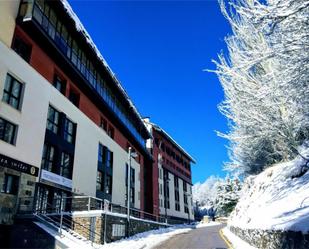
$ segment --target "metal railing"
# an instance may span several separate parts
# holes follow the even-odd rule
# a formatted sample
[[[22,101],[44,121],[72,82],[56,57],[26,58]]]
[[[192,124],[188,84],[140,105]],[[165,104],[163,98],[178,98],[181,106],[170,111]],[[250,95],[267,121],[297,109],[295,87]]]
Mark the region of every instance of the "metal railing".
[[[114,212],[114,214],[120,214],[127,215],[127,207],[94,197],[90,196],[74,196],[70,197],[65,197],[57,199],[54,199],[52,203],[39,201],[34,199],[33,197],[22,197],[18,199],[17,212],[19,214],[34,214],[38,213],[43,214],[59,214],[61,211],[65,214],[69,214],[73,212],[83,211],[87,211],[100,210],[103,212],[109,212],[111,216]],[[174,220],[163,215],[156,215],[134,208],[130,208],[130,217],[140,219],[147,221],[169,224],[180,223],[179,220]]]
[[[33,197],[23,197],[19,198],[17,210],[17,214],[32,214],[40,220],[50,225],[54,226],[55,229],[57,229],[61,237],[64,231],[68,232],[78,239],[88,243],[93,243],[96,237],[98,239],[95,241],[101,243],[105,241],[101,238],[101,234],[97,233],[89,227],[86,226],[74,220],[71,213],[64,209],[64,203],[68,203],[63,201],[64,197],[60,202],[60,207],[55,205],[56,203],[59,204],[59,200],[55,200],[54,203],[45,203],[39,208]],[[82,231],[79,233],[75,232],[75,230]],[[104,236],[105,239],[105,233]]]

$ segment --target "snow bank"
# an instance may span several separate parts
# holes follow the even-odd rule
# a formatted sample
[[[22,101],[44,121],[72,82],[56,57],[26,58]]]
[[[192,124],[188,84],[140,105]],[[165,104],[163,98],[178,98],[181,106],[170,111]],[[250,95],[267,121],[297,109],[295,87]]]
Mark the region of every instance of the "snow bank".
[[[234,249],[255,249],[257,248],[250,245],[246,242],[241,239],[238,236],[234,235],[227,227],[223,229],[222,230],[222,231],[224,235],[229,241],[232,245]]]
[[[306,234],[309,230],[309,170],[304,175],[296,177],[300,172],[302,167],[306,161],[299,156],[292,161],[274,165],[258,175],[254,177],[249,177],[245,182],[243,189],[243,193],[234,211],[232,213],[228,225],[245,229],[253,229],[293,231],[301,231]],[[309,149],[301,149],[301,153],[305,158],[309,158]]]
[[[205,227],[212,226],[220,225],[223,224],[219,222],[215,222],[203,223],[201,222],[197,224],[196,227],[197,228]]]
[[[169,228],[162,228],[157,230],[153,230],[138,234],[135,235],[127,239],[125,239],[104,245],[99,247],[101,249],[126,249],[124,248],[131,249],[150,249],[154,247],[173,236],[177,234],[185,233],[190,231],[193,227],[188,225],[179,225]]]

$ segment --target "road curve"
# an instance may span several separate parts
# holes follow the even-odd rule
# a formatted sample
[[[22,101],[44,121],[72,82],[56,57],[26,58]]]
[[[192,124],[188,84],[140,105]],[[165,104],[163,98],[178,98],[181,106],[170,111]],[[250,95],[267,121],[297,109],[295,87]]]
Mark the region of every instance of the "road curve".
[[[183,234],[176,235],[157,246],[153,249],[227,249],[228,246],[221,237],[219,233],[220,229],[226,226],[224,225],[216,225],[212,226],[197,228]]]

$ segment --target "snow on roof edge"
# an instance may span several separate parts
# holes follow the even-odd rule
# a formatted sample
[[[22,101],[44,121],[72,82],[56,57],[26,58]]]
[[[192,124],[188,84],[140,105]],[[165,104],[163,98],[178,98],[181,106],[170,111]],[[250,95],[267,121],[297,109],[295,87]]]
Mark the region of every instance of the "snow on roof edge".
[[[162,128],[156,124],[153,123],[149,121],[149,122],[144,119],[144,122],[148,123],[153,126],[156,130],[161,132],[180,150],[195,164],[196,164],[196,160],[181,146]]]
[[[142,125],[143,124],[142,117],[126,91],[121,84],[121,83],[117,78],[115,74],[110,67],[93,41],[90,35],[85,28],[78,17],[73,10],[71,6],[68,2],[67,0],[60,0],[60,1],[68,14],[73,21],[74,21],[75,25],[77,31],[82,33],[87,42],[92,48],[96,54],[98,58],[103,64],[109,73],[110,75],[114,80],[117,86],[129,103],[129,104],[133,111],[138,117],[141,121]],[[149,136],[151,137],[151,135],[145,127],[145,131],[147,131]]]

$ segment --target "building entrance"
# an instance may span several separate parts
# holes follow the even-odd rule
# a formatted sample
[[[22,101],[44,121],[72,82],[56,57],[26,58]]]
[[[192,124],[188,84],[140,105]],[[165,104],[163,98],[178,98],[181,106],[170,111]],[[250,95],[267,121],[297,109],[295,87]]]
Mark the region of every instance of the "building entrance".
[[[71,201],[67,198],[72,195],[71,194],[70,192],[64,190],[49,186],[41,184],[40,184],[37,189],[36,202],[36,211],[43,213],[59,213],[61,210],[61,203],[63,203],[63,207],[62,205],[63,210],[61,211],[67,211],[69,210],[71,205],[70,206]]]

